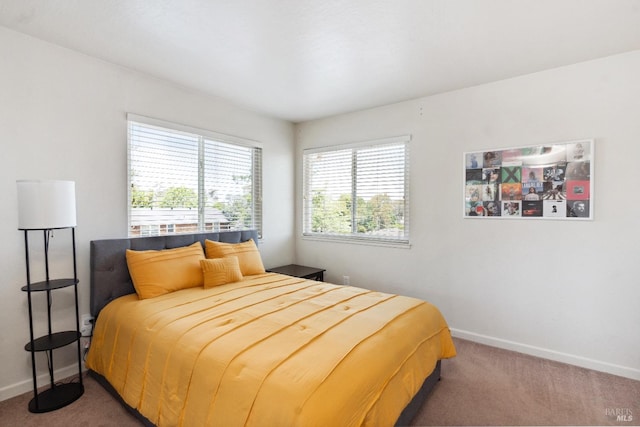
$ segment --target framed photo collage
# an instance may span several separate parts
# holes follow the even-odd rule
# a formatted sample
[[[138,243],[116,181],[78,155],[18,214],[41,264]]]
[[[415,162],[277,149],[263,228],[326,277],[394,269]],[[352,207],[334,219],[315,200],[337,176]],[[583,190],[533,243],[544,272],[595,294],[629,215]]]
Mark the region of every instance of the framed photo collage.
[[[580,140],[563,143],[497,150],[492,150],[464,153],[464,218],[512,218],[584,220],[593,218],[593,172],[594,140]]]

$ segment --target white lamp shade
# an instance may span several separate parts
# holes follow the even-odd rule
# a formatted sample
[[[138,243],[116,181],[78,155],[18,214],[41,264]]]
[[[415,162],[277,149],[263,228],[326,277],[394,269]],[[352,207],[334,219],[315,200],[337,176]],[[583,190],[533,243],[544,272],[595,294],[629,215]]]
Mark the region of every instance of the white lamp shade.
[[[75,227],[76,221],[75,181],[46,180],[18,180],[17,185],[19,218],[18,229],[24,230],[33,229],[47,229]]]

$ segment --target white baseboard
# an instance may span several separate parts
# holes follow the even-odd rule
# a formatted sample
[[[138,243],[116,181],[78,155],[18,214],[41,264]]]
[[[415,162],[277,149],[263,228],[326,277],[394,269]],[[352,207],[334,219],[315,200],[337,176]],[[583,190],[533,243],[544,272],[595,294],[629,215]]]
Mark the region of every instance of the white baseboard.
[[[0,402],[22,394],[29,392],[33,395],[33,382],[31,377],[30,379],[24,381],[0,388]],[[78,372],[78,366],[76,362],[75,364],[65,367],[59,369],[54,371],[54,379],[57,381],[74,376],[77,376]],[[50,383],[49,373],[38,375],[37,380],[38,388],[46,386]]]
[[[495,347],[556,361],[586,368],[636,380],[640,380],[640,370],[634,368],[617,365],[605,362],[543,348],[507,340],[475,333],[454,328],[450,328],[452,335],[459,338]]]

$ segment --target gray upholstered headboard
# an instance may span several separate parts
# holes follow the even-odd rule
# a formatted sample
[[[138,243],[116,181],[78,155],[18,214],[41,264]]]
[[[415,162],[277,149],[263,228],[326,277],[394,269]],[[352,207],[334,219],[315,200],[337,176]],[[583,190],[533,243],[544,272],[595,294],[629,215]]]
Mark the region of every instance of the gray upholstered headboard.
[[[258,235],[256,230],[245,230],[241,231],[229,231],[189,234],[180,234],[161,236],[98,240],[90,241],[90,314],[96,318],[103,307],[115,298],[135,292],[129,273],[125,255],[126,249],[139,250],[159,250],[187,246],[198,241],[204,245],[205,239],[229,243],[237,243],[253,239],[258,245]]]

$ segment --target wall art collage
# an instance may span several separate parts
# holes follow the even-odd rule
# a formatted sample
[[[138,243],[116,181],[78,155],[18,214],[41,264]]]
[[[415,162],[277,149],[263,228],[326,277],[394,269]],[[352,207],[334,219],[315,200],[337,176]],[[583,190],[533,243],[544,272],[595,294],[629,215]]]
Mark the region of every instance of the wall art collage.
[[[572,219],[593,219],[593,172],[594,140],[581,140],[553,144],[496,150],[490,150],[464,153],[464,218],[489,218]]]

